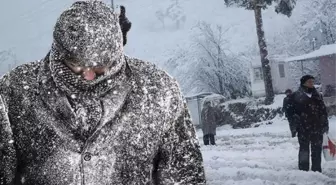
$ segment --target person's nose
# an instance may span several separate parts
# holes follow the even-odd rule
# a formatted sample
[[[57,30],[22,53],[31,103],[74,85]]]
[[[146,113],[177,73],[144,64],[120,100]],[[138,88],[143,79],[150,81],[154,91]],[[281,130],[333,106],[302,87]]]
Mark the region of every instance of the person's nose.
[[[95,71],[91,68],[85,68],[83,72],[83,75],[84,79],[88,80],[89,81],[94,80],[96,76],[96,75]]]

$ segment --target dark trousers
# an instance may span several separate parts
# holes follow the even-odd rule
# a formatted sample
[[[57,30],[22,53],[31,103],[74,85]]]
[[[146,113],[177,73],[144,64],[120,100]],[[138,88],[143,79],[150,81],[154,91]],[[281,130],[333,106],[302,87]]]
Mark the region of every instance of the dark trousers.
[[[213,134],[207,134],[203,136],[204,145],[207,145],[212,144],[210,145],[215,145],[215,135]]]
[[[320,172],[322,171],[321,166],[322,145],[323,139],[323,135],[319,133],[305,131],[307,132],[298,132],[298,138],[300,147],[299,152],[299,168],[300,170],[309,171],[310,161],[310,150],[311,152],[312,166],[311,170]]]

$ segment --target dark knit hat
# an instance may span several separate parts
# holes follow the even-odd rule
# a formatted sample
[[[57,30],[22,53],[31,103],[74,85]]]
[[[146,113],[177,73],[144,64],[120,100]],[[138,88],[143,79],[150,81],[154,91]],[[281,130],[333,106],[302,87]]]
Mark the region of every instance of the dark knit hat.
[[[53,33],[54,41],[51,52],[51,56],[55,60],[60,60],[69,59],[77,65],[91,67],[112,65],[117,62],[120,61],[123,55],[123,42],[121,29],[119,23],[119,15],[113,13],[111,9],[107,5],[100,1],[77,1],[70,8],[63,12],[57,21]]]
[[[291,94],[292,92],[292,90],[291,89],[287,89],[285,92],[285,94]]]
[[[310,80],[311,79],[316,79],[312,76],[310,75],[307,75],[303,76],[300,80],[300,84],[302,85],[306,83],[306,81]]]

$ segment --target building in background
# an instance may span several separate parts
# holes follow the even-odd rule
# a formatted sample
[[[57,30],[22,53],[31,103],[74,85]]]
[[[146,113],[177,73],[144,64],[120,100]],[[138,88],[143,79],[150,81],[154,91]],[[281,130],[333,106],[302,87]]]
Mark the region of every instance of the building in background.
[[[328,97],[332,96],[336,96],[336,74],[335,76],[336,70],[336,44],[332,44],[328,45],[324,45],[320,47],[320,49],[314,51],[303,55],[289,58],[284,61],[287,62],[299,62],[303,63],[305,62],[314,61],[318,62],[320,72],[321,90],[324,96]]]
[[[318,49],[309,53],[303,55],[286,58],[287,57],[269,57],[271,68],[272,77],[274,92],[278,94],[283,93],[287,89],[291,89],[295,90],[298,88],[299,82],[300,77],[306,74],[312,75],[316,77],[317,84],[320,84],[321,88],[320,91],[326,96],[335,96],[336,80],[336,75],[335,77],[336,69],[336,44],[332,44],[330,45],[323,45]],[[265,90],[261,65],[260,60],[255,60],[255,62],[252,62],[250,69],[250,74],[252,93],[254,97],[260,97],[265,95]]]
[[[278,57],[269,57],[270,64],[271,68],[272,79],[274,91],[277,94],[284,92],[289,87],[293,87],[291,74],[290,76],[289,73],[289,68],[290,68],[289,64],[283,61],[282,59],[286,57],[276,56]],[[264,78],[260,60],[256,59],[251,64],[250,71],[251,87],[252,95],[255,97],[261,97],[265,96],[265,91]]]

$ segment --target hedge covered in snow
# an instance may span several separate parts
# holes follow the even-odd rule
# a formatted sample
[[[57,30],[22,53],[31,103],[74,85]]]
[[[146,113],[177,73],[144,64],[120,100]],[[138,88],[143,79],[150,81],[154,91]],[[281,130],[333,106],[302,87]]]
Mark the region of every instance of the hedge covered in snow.
[[[223,103],[216,98],[212,105],[215,106],[217,111],[218,111],[219,119],[217,123],[217,126],[230,125],[234,128],[242,128],[257,127],[261,124],[272,124],[272,120],[276,117],[281,117],[285,119],[284,115],[282,111],[283,100],[285,97],[285,95],[277,95],[274,100],[274,103],[270,105],[263,105],[263,98],[258,99],[248,98],[236,100],[227,101]],[[328,112],[330,116],[335,115],[336,113],[336,105],[328,105]],[[206,99],[209,101],[209,98]]]

